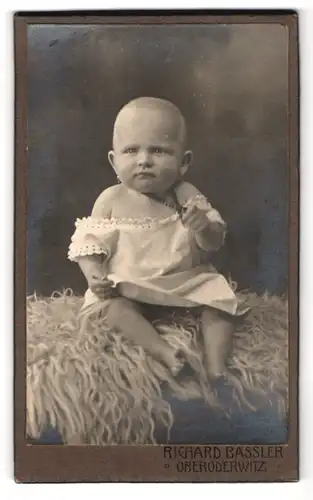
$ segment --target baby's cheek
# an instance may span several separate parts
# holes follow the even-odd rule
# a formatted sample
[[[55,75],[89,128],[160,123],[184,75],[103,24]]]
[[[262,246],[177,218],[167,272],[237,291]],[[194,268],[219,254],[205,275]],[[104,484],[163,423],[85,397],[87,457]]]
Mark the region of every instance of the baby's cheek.
[[[117,170],[117,174],[120,178],[122,181],[123,179],[127,180],[132,177],[132,176],[134,170],[134,168],[132,163],[128,161],[129,162],[123,161],[125,162],[122,162],[116,170]]]
[[[174,184],[178,179],[179,177],[179,169],[176,163],[171,162],[167,162],[163,167],[162,172],[164,180],[170,185]]]

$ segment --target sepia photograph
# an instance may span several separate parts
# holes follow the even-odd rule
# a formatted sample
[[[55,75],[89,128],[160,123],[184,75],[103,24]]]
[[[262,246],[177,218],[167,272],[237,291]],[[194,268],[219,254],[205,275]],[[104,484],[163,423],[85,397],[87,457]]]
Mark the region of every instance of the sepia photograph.
[[[297,298],[297,213],[291,237],[291,172],[298,164],[291,165],[291,98],[297,100],[290,83],[290,29],[289,22],[241,19],[224,15],[216,21],[163,21],[154,17],[127,21],[127,16],[107,20],[53,18],[25,20],[23,49],[28,59],[24,65],[23,94],[23,174],[16,173],[22,179],[25,214],[25,286],[21,288],[25,296],[25,411],[24,434],[26,447],[33,449],[54,445],[75,450],[119,445],[136,460],[135,449],[162,444],[162,474],[196,473],[203,480],[210,473],[242,474],[245,481],[252,474],[271,474],[267,460],[281,460],[290,439],[290,415],[294,415],[292,433],[296,432],[296,392],[290,404],[290,378],[297,380],[296,362],[290,368],[290,352],[297,349],[296,302],[291,312],[290,254],[293,240],[293,298]],[[14,349],[21,350],[22,336]],[[294,325],[291,338],[290,317]]]

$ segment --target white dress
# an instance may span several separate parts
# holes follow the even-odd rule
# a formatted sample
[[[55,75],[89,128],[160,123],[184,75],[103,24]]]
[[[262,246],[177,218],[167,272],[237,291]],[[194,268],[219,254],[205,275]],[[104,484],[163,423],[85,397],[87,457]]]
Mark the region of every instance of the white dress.
[[[81,256],[97,254],[104,256],[103,265],[109,279],[114,283],[120,295],[144,303],[176,307],[191,307],[208,306],[235,315],[240,314],[236,296],[225,278],[215,270],[208,260],[208,244],[205,251],[199,245],[194,233],[183,225],[179,212],[172,207],[166,206],[144,194],[130,190],[121,184],[108,189],[99,197],[90,216],[76,221],[76,229],[72,237],[68,256],[70,260],[75,261]],[[176,197],[180,207],[186,207],[192,203],[204,211],[209,219],[220,224],[223,242],[226,231],[226,225],[219,214],[192,184],[183,182],[176,189]],[[83,309],[100,300],[91,291],[87,289]]]

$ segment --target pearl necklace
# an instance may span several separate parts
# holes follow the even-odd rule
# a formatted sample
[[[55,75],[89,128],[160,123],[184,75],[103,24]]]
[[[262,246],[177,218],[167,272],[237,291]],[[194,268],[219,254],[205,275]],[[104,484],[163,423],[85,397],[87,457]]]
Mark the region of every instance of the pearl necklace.
[[[180,205],[174,192],[172,195],[174,199],[173,201],[166,199],[162,199],[152,194],[147,194],[147,196],[151,198],[153,200],[176,211],[180,216],[183,214],[186,209]]]

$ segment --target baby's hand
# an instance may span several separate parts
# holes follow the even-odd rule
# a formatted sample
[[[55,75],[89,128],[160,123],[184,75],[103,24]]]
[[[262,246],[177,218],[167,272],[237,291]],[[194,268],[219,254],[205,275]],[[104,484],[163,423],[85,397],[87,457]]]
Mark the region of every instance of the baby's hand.
[[[210,223],[210,222],[207,216],[207,211],[201,210],[198,206],[194,205],[190,205],[182,215],[182,221],[184,226],[191,229],[195,232],[200,232],[206,228]]]
[[[108,280],[106,276],[102,277],[97,275],[92,275],[90,279],[88,281],[88,285],[91,291],[100,299],[105,299],[117,296],[117,294],[116,290],[112,288],[113,284],[113,282],[109,280]]]

